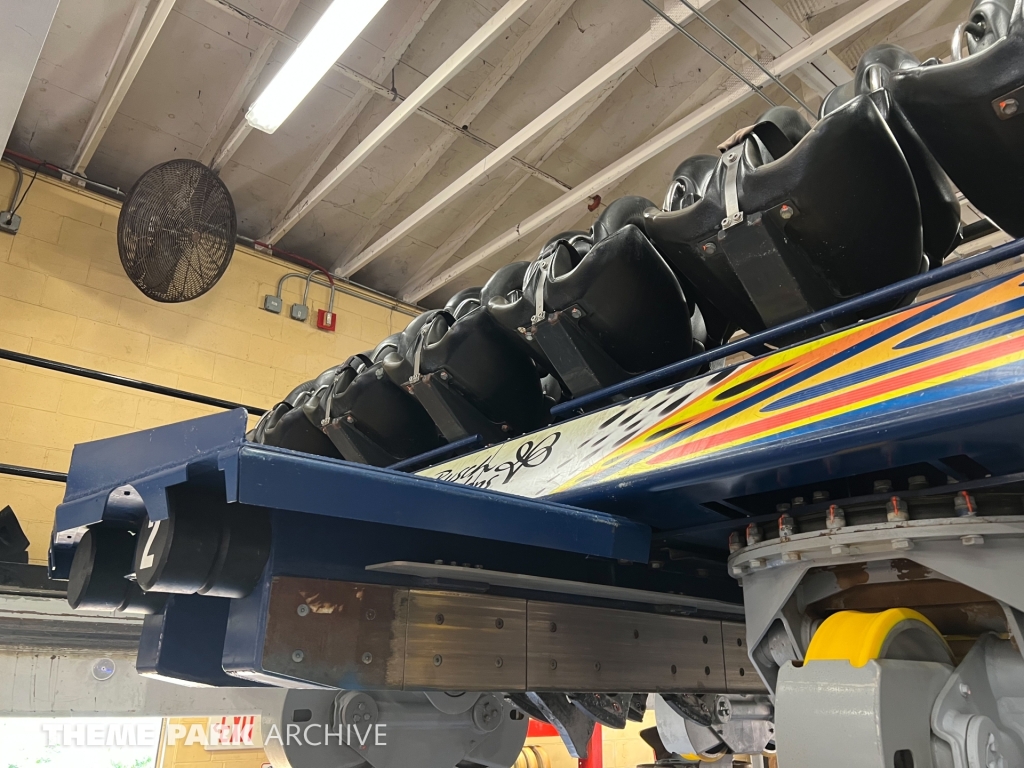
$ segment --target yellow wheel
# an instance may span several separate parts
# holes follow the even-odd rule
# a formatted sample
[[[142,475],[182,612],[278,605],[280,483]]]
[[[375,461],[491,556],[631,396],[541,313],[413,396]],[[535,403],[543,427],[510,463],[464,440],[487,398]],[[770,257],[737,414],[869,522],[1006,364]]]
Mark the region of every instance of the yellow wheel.
[[[862,667],[874,659],[894,659],[912,661],[933,661],[950,663],[952,659],[951,651],[936,627],[922,613],[906,608],[896,608],[876,613],[866,613],[855,611],[840,611],[827,618],[813,635],[805,657],[805,663],[821,660],[848,660],[853,667]]]
[[[690,753],[686,753],[679,755],[684,759],[696,762],[712,763],[722,759],[726,755],[725,751],[717,753],[704,753],[698,754]]]

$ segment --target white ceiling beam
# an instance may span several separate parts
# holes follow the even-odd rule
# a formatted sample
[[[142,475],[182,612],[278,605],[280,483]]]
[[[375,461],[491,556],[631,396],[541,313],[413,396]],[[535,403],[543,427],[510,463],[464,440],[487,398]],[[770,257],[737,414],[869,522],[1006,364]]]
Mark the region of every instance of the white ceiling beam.
[[[448,261],[511,197],[527,180],[514,171],[506,177],[506,182],[515,182],[510,186],[501,186],[485,200],[463,224],[436,250],[401,288],[398,294],[404,296],[409,291],[435,275]],[[708,77],[661,121],[655,129],[646,135],[645,140],[657,134],[703,103],[717,90],[721,90],[732,73],[725,67],[721,67]],[[608,89],[536,143],[534,152],[546,151],[542,159],[547,159],[610,94],[627,75],[623,75],[618,82],[610,84]],[[535,255],[551,237],[570,228],[582,215],[580,211],[570,210],[555,219],[542,229],[538,237],[521,252]],[[737,52],[728,58],[733,68],[742,68],[745,59]],[[615,199],[616,195],[607,195],[609,200]]]
[[[529,176],[514,168],[496,185],[494,190],[480,203],[474,211],[435,251],[400,289],[399,294],[433,276],[512,196],[527,180]],[[572,115],[543,137],[527,155],[529,162],[542,163],[553,155],[579,126],[609,97],[629,73],[624,73],[619,79],[609,83],[606,88],[578,107]]]
[[[771,25],[756,14],[742,2],[737,2],[728,13],[728,19],[737,27],[742,30],[772,56],[777,57],[810,35],[793,22],[794,27],[804,34],[802,36],[790,35],[797,38],[795,43],[790,42],[780,34],[779,29]],[[796,75],[813,91],[824,98],[837,84],[810,63],[796,70]],[[788,26],[783,22],[777,26],[788,32]]]
[[[104,90],[98,102],[71,164],[75,173],[84,173],[115,116],[158,36],[174,5],[174,0],[153,0],[155,2],[143,24],[134,45],[112,87]]]
[[[647,136],[645,140],[651,138],[672,125],[703,104],[718,92],[727,90],[730,79],[734,77],[726,67],[720,67],[706,78],[703,83],[678,105]],[[517,253],[532,260],[552,237],[575,226],[581,217],[589,214],[592,218],[597,216],[586,209],[570,208],[537,230],[536,238]],[[628,192],[619,192],[618,187],[629,183],[629,177],[626,176],[619,180],[616,186],[602,191],[601,196],[607,201],[613,201]],[[742,66],[739,53],[729,58],[729,63],[736,67]]]
[[[374,94],[371,90],[360,88],[316,147],[312,160],[292,184],[290,194],[281,211],[273,220],[271,229],[275,228],[300,199],[331,154],[369,104]],[[441,0],[420,0],[409,15],[408,19],[371,72],[370,77],[378,82],[392,72],[417,35],[438,5]]]
[[[810,37],[809,33],[788,14],[771,0],[738,0],[739,5],[780,39],[785,44],[784,48],[773,50],[769,47],[770,52],[776,56],[801,43]],[[797,70],[796,74],[807,82],[818,82],[819,86],[827,88],[826,93],[836,86],[851,81],[854,74],[835,56],[827,51]],[[820,94],[822,88],[816,88]]]
[[[407,294],[410,300],[419,301],[497,253],[543,226],[550,221],[590,198],[706,124],[724,114],[739,104],[751,94],[750,88],[744,84],[704,105],[661,133],[649,140],[548,205],[525,219],[517,225],[436,277],[414,288]],[[786,76],[822,54],[837,43],[862,30],[909,0],[869,0],[862,5],[776,59],[768,68],[776,77]]]
[[[930,47],[926,44],[922,45],[919,41],[927,42],[940,32],[949,29],[948,38],[952,38],[952,29],[947,25],[937,26],[939,20],[950,6],[954,0],[931,0],[896,29],[886,38],[886,42],[894,43],[911,50]],[[954,28],[959,20],[951,22]]]
[[[897,43],[902,47],[912,52],[925,51],[939,44],[944,44],[948,47],[958,22],[950,22],[950,23],[928,30],[901,38]]]
[[[347,264],[345,268],[353,272],[367,265],[411,232],[417,226],[473,186],[570,113],[581,103],[642,61],[668,39],[676,34],[676,30],[662,18],[656,16],[646,33],[585,80],[452,183]],[[675,21],[684,25],[694,18],[694,14],[683,5],[668,12]],[[695,4],[701,8],[711,5],[714,0],[706,0]]]
[[[226,154],[221,152],[231,133],[231,129],[250,94],[258,81],[278,42],[277,38],[267,35],[260,42],[252,53],[248,63],[240,79],[225,105],[197,159],[204,164],[208,165],[212,163],[214,158]],[[300,0],[283,0],[271,20],[271,24],[281,29],[286,27],[299,4]],[[230,154],[222,158],[221,167],[230,158]]]
[[[457,125],[470,125],[563,16],[575,0],[549,0],[536,19],[514,44],[462,107],[454,119]],[[348,259],[358,254],[369,244],[383,225],[437,164],[458,138],[458,134],[442,132],[412,164],[411,168],[388,195],[382,205],[360,228],[356,235],[346,246]],[[331,267],[337,267],[336,274],[348,277],[357,270],[348,263],[340,263],[342,257]],[[534,163],[528,156],[525,161]]]
[[[31,2],[15,0],[12,2],[0,2],[0,17],[4,23],[3,42],[0,46],[0,150],[6,147],[28,89],[39,58],[57,9],[58,0]]]
[[[125,63],[134,46],[151,0],[137,0],[132,7],[126,24],[104,76],[104,84],[96,104],[106,103],[117,84],[120,72],[124,69]],[[101,115],[100,110],[94,108],[86,129],[86,135],[94,130]]]
[[[239,8],[227,0],[204,0],[211,6],[262,29],[277,40],[297,45],[300,41],[267,22]],[[400,103],[405,102],[406,98],[393,92],[388,87],[338,61],[333,65],[333,69],[343,76],[373,93],[391,101]],[[415,111],[418,115],[448,132],[459,135],[489,150],[494,150],[494,145],[469,131],[461,128],[452,121],[437,114],[420,105]],[[512,162],[518,165],[532,175],[553,186],[566,190],[569,186],[518,158],[513,158]],[[226,143],[238,140],[239,137],[232,136]],[[236,134],[245,130],[236,128]]]
[[[271,244],[276,243],[322,200],[369,157],[372,152],[377,148],[415,112],[479,55],[523,13],[527,11],[536,0],[510,0],[498,11],[442,64],[405,100],[386,118],[337,166],[299,203],[287,214],[282,222],[272,230],[265,240]]]

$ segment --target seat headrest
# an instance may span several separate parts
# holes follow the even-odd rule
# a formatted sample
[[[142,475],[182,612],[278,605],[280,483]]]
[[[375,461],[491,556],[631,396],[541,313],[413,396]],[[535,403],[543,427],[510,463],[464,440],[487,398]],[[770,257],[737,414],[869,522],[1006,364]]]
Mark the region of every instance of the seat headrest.
[[[693,204],[702,198],[708,181],[720,159],[711,155],[695,155],[683,161],[674,171],[663,206],[663,211],[672,211],[679,210]]]
[[[552,238],[542,247],[539,258],[543,258],[555,249],[560,242],[564,242],[576,251],[576,254],[581,258],[587,254],[593,245],[593,241],[591,232],[573,230],[560,233]]]
[[[776,106],[769,109],[760,116],[758,123],[771,123],[778,127],[794,146],[811,130],[811,126],[799,111],[787,106]]]
[[[481,290],[481,302],[484,306],[488,306],[496,298],[503,302],[509,301],[509,294],[516,292],[521,292],[524,278],[531,262],[521,261],[508,264],[496,270]]]
[[[819,119],[822,119],[853,99],[856,95],[854,79],[835,87],[824,98],[819,109]]]
[[[649,209],[658,207],[651,201],[641,196],[625,196],[610,203],[597,219],[592,227],[593,239],[594,244],[614,233],[631,223],[644,231],[643,213]]]
[[[345,362],[328,369],[319,375],[311,384],[310,391],[314,392],[322,387],[329,386],[339,371],[345,367]]]
[[[969,22],[965,30],[965,37],[968,50],[972,55],[990,46],[998,40],[1008,35],[1014,4],[1013,0],[974,0],[969,17]]]
[[[380,362],[391,351],[397,350],[401,333],[396,333],[387,337],[383,340],[370,352],[365,354],[374,362]]]
[[[914,54],[899,46],[887,43],[882,43],[867,50],[860,59],[854,78],[855,95],[865,95],[880,89],[888,88],[890,76],[894,72],[920,66],[920,61]]]
[[[397,347],[394,351],[402,358],[411,359],[411,354],[424,323],[428,322],[439,310],[427,310],[411,320],[404,330],[398,336],[398,342]],[[385,352],[385,357],[390,353]]]
[[[481,293],[482,289],[479,287],[471,287],[462,290],[453,295],[445,305],[445,309],[449,312],[457,319],[464,316],[481,305]]]
[[[282,401],[291,407],[295,407],[297,402],[316,388],[315,385],[316,380],[309,380],[295,387]]]

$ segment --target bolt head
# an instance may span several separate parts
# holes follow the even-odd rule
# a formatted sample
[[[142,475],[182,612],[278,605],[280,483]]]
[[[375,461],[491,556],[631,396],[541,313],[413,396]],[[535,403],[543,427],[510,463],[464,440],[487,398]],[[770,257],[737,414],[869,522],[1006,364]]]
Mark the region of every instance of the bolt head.
[[[1005,99],[999,103],[999,107],[1002,114],[1007,115],[1011,115],[1016,114],[1019,109],[1019,102],[1015,99]]]
[[[846,526],[846,522],[845,513],[843,509],[837,505],[830,505],[826,513],[826,525],[827,529],[832,530],[840,529]]]
[[[595,662],[594,667],[595,671],[600,671],[601,669],[601,663],[599,662]]]
[[[783,204],[779,210],[780,215],[784,220],[788,220],[793,217],[795,212],[792,206],[787,204]]]
[[[307,604],[303,603],[297,607],[297,614],[302,617],[306,616],[310,613],[310,609]]]
[[[582,315],[581,310],[580,312],[579,308],[574,307],[571,311],[571,316],[576,319],[579,319]]]
[[[367,665],[371,663],[373,658],[371,652],[366,652],[361,656],[362,663],[367,664]]]
[[[367,610],[365,615],[366,619],[371,621],[375,619],[376,613],[374,609]]]
[[[890,522],[900,522],[909,520],[909,514],[906,502],[898,497],[894,496],[888,501],[886,506],[887,514],[887,520]]]
[[[298,650],[294,650],[291,656],[293,662],[297,663],[301,663],[304,659],[304,651],[296,649]]]
[[[442,655],[438,654],[433,657],[434,666],[438,667],[442,665],[443,661]]]
[[[500,669],[503,665],[503,659],[500,657],[496,657],[495,662],[495,666]]]
[[[973,535],[968,535],[961,537],[962,544],[965,546],[980,546],[984,544],[984,536],[975,534]]]
[[[972,517],[978,515],[978,508],[974,497],[964,490],[954,497],[954,507],[956,515],[962,517]]]
[[[965,699],[971,695],[971,691],[970,686],[965,683],[961,682],[958,687],[959,692]]]
[[[439,625],[443,624],[445,620],[444,615],[438,612],[435,616],[435,623]]]
[[[549,666],[551,670],[555,670],[557,667],[557,661],[553,659],[549,661]]]
[[[441,380],[446,381],[448,380],[449,376],[447,372],[443,371],[439,373]]]
[[[750,523],[746,529],[746,541],[748,546],[759,543],[763,540],[763,535],[759,526],[755,523]]]
[[[728,545],[730,554],[737,552],[743,548],[743,544],[738,531],[734,531],[729,534]]]
[[[899,550],[904,551],[909,550],[913,548],[913,544],[910,540],[906,539],[894,539],[891,544],[893,550]]]
[[[708,255],[714,255],[717,251],[717,247],[714,243],[710,242],[706,243],[702,246],[702,250]]]
[[[781,541],[786,541],[794,534],[796,525],[795,519],[790,514],[782,514],[778,519],[778,528]]]
[[[350,424],[354,423],[354,417],[351,415],[347,415],[345,418],[346,422]]]

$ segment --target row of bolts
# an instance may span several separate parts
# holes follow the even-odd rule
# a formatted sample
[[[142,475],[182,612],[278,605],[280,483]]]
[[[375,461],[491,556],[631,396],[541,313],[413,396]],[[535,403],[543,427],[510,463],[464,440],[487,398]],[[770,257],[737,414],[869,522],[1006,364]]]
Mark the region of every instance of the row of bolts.
[[[776,511],[780,513],[777,522],[779,533],[779,540],[784,543],[790,540],[796,529],[796,521],[790,512],[791,508],[805,506],[805,497],[795,497],[791,503],[781,503],[776,506]],[[758,523],[750,523],[745,529],[745,536],[741,538],[741,531],[732,531],[729,536],[729,552],[734,553],[748,546],[763,542],[763,531]],[[966,491],[961,491],[954,496],[954,507],[957,517],[969,517],[977,515],[978,510],[975,498]],[[910,519],[906,501],[895,495],[886,502],[887,518],[888,522],[902,522]],[[826,510],[826,528],[831,531],[843,528],[847,525],[844,509],[832,503]],[[874,494],[887,493],[892,491],[891,480],[883,479],[874,481]],[[923,476],[914,476],[909,479],[909,490],[920,490],[928,487],[927,479]],[[814,491],[812,500],[814,504],[829,500],[828,491]]]

